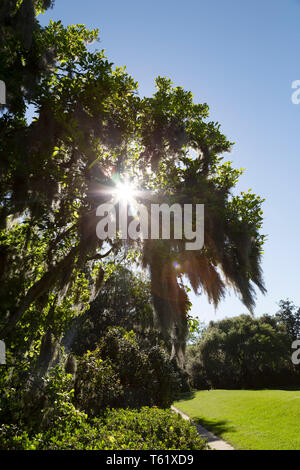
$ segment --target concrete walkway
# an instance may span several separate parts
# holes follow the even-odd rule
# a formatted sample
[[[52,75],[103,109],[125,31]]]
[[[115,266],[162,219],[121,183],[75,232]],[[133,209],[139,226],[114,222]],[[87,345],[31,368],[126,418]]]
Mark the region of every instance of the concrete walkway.
[[[171,406],[171,409],[175,412],[179,414],[186,420],[191,420],[191,422],[195,425],[200,436],[207,440],[209,448],[212,450],[235,450],[232,446],[225,441],[216,436],[212,433],[200,425],[193,423],[189,416],[185,414],[180,410],[176,408],[173,406]]]

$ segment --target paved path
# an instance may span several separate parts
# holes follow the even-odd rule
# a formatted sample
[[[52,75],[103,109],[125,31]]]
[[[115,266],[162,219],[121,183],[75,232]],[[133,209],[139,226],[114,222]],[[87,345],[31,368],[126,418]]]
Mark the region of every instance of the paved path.
[[[211,450],[235,450],[232,446],[225,441],[216,436],[212,433],[200,425],[193,423],[195,425],[200,436],[207,440],[209,446]],[[182,416],[184,420],[190,420],[190,417],[182,412],[182,411],[178,409],[171,405],[171,409]]]

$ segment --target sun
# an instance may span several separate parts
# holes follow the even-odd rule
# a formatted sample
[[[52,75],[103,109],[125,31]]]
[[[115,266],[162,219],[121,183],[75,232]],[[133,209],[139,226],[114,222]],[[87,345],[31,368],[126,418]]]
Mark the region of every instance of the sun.
[[[126,201],[130,201],[134,200],[136,193],[135,187],[131,183],[127,182],[118,182],[113,192],[115,197],[117,200]]]

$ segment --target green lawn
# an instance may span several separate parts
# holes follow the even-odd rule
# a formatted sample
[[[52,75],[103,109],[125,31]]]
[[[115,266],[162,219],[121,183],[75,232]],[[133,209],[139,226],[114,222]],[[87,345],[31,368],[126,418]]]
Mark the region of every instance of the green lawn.
[[[199,391],[184,395],[180,401],[174,403],[175,406],[213,432],[227,441],[237,449],[282,450],[296,449],[300,451],[300,390],[211,390],[209,391]]]

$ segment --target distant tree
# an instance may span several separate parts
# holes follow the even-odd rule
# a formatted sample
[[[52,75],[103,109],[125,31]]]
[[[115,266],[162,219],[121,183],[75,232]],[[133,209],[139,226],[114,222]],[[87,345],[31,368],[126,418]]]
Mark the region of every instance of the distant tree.
[[[277,321],[285,327],[292,343],[295,339],[300,339],[300,308],[296,306],[293,302],[288,299],[286,300],[282,300],[278,303],[280,308],[276,315]]]
[[[188,353],[188,361],[187,366],[192,378],[194,386],[203,387],[209,385],[215,388],[231,388],[260,387],[276,385],[292,385],[300,379],[296,376],[290,359],[290,344],[288,336],[284,328],[270,317],[266,315],[261,318],[254,318],[249,315],[242,315],[237,317],[229,318],[216,322],[211,322],[200,342]]]
[[[190,345],[194,345],[198,343],[201,339],[207,327],[206,323],[202,321],[200,321],[198,317],[190,317],[189,324],[189,334],[187,338],[187,344]]]

